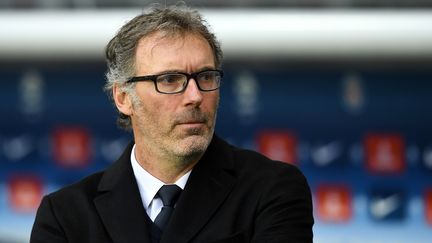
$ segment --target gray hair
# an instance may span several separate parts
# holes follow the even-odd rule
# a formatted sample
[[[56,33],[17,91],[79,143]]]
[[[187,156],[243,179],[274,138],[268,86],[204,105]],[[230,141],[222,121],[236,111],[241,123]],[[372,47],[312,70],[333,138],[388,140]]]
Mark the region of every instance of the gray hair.
[[[188,33],[199,34],[207,40],[213,52],[216,67],[220,69],[222,58],[222,53],[220,45],[215,36],[209,29],[209,26],[198,11],[190,9],[184,6],[171,6],[167,7],[157,7],[151,8],[149,12],[138,15],[124,25],[110,41],[106,47],[105,52],[107,62],[107,66],[105,90],[111,99],[113,99],[112,94],[114,84],[120,84],[122,91],[127,93],[131,96],[133,103],[138,100],[134,88],[134,83],[126,84],[127,80],[135,75],[135,57],[137,45],[140,40],[156,32],[162,32],[166,38],[178,35],[182,36]],[[120,112],[117,121],[118,126],[127,130],[131,130],[131,122],[130,117]]]

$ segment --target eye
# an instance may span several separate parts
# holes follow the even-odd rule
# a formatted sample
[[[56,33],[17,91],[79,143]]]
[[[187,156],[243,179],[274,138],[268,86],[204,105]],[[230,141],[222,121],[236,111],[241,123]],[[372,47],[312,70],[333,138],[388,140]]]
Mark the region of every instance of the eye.
[[[198,77],[199,80],[202,81],[213,81],[215,79],[216,73],[213,71],[206,71],[201,73],[200,73]]]
[[[184,75],[178,74],[166,74],[158,76],[157,81],[159,83],[163,85],[169,85],[181,83],[184,81]]]

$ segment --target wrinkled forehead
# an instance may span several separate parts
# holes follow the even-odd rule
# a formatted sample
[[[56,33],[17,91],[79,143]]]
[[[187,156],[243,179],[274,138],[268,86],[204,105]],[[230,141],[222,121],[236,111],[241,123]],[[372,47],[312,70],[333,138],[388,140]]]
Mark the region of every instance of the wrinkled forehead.
[[[168,31],[164,30],[158,30],[140,38],[137,44],[136,51],[145,44],[150,49],[147,51],[151,51],[155,48],[159,46],[170,45],[175,45],[181,48],[184,44],[187,39],[191,38],[195,38],[200,39],[205,42],[210,46],[207,40],[200,34],[196,32],[190,32],[183,30],[172,30]]]
[[[166,67],[175,68],[174,66],[179,65],[179,66],[188,64],[190,66],[203,65],[213,67],[215,66],[215,61],[213,52],[210,45],[204,37],[199,34],[191,32],[181,32],[173,34],[172,33],[168,34],[163,32],[156,32],[141,38],[136,48],[135,59],[136,71],[139,72],[144,69],[152,69],[156,66],[160,66],[165,64]]]

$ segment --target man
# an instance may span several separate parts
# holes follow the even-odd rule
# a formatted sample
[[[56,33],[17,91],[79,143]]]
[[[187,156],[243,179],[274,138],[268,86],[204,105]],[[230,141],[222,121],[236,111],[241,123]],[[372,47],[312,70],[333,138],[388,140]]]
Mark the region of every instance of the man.
[[[257,153],[236,148],[214,135],[214,130],[219,97],[219,88],[223,73],[219,70],[222,56],[219,44],[198,12],[183,8],[170,7],[153,9],[148,13],[139,15],[123,26],[107,46],[106,53],[108,63],[107,88],[119,112],[119,125],[133,130],[134,140],[126,149],[117,162],[104,171],[90,176],[77,183],[45,197],[41,204],[32,230],[31,243],[77,242],[107,243],[162,242],[167,243],[200,242],[312,242],[312,228],[313,222],[310,190],[304,177],[294,166],[270,160]]]

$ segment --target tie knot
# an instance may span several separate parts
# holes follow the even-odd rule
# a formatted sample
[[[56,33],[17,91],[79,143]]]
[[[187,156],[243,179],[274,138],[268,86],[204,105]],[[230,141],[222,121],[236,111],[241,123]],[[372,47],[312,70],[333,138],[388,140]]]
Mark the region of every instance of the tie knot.
[[[163,203],[164,207],[165,206],[173,207],[177,200],[182,190],[181,188],[174,184],[175,185],[165,185],[160,188],[157,194],[161,199]]]

